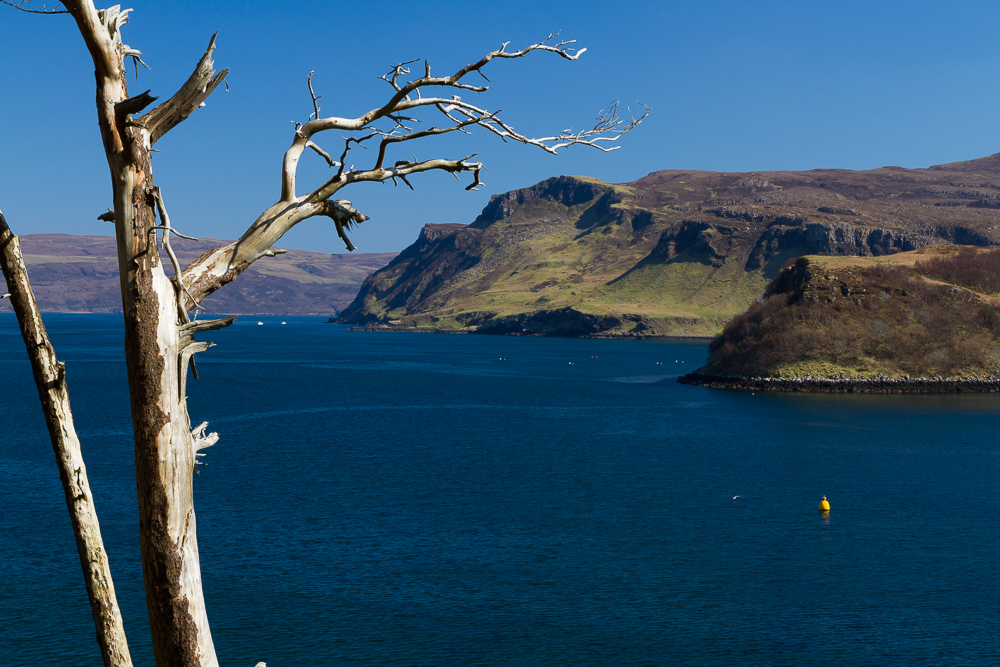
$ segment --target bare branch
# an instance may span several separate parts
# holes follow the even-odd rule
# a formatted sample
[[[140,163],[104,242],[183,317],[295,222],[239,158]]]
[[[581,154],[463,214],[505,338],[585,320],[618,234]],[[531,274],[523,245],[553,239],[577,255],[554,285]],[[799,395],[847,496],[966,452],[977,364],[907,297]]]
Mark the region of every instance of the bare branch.
[[[218,433],[214,432],[207,434],[205,432],[209,422],[202,422],[200,425],[191,431],[192,439],[192,444],[195,454],[195,471],[198,472],[197,466],[208,465],[199,459],[206,455],[200,450],[210,447],[218,442],[219,438]]]
[[[408,141],[425,137],[447,133],[460,130],[468,125],[481,124],[490,118],[494,118],[496,114],[487,114],[487,116],[481,117],[472,117],[467,120],[458,122],[453,126],[442,128],[432,127],[427,130],[398,135],[385,135],[380,144],[380,148],[377,160],[375,165],[375,169],[381,169],[384,161],[386,148],[391,144]]]
[[[162,225],[149,228],[152,231],[157,231],[166,230],[174,235],[187,240],[200,241],[201,239],[185,235],[179,232],[175,229],[168,226]]]
[[[330,167],[341,166],[341,162],[336,161],[325,151],[312,141],[308,141],[306,146],[314,151],[325,159]]]
[[[360,182],[402,182],[412,189],[408,175],[434,170],[448,171],[458,177],[464,172],[471,172],[474,180],[465,189],[474,190],[483,185],[480,176],[484,166],[470,156],[461,160],[436,159],[421,161],[398,161],[391,167],[385,166],[390,145],[450,132],[468,132],[473,126],[480,126],[505,140],[532,145],[553,154],[563,147],[585,145],[602,150],[613,150],[610,145],[644,120],[650,111],[645,106],[643,115],[626,120],[619,117],[617,103],[600,113],[593,128],[577,131],[570,128],[552,136],[535,138],[519,133],[499,117],[500,111],[492,112],[464,101],[459,97],[423,97],[421,92],[423,88],[434,87],[485,92],[488,87],[463,83],[463,78],[474,71],[488,81],[481,70],[492,60],[520,58],[534,51],[550,52],[568,60],[575,60],[586,50],[570,48],[573,41],[555,41],[557,33],[540,42],[516,51],[508,51],[509,42],[448,77],[432,77],[430,63],[424,60],[422,76],[405,82],[416,60],[396,64],[380,77],[392,87],[394,93],[385,104],[357,118],[320,117],[319,98],[312,85],[313,70],[306,79],[314,109],[305,124],[296,123],[292,143],[285,153],[282,165],[282,189],[279,201],[263,212],[238,241],[206,253],[184,269],[182,280],[192,300],[201,299],[235,278],[253,262],[269,253],[272,246],[293,226],[311,217],[324,216],[334,220],[338,232],[349,251],[355,248],[346,235],[351,226],[367,219],[343,200],[331,201],[335,193],[350,184]],[[311,193],[298,197],[295,186],[298,163],[305,148],[310,148],[325,159],[328,165],[338,167],[336,174]],[[372,169],[356,170],[346,162],[349,150],[376,136],[381,137],[378,154]],[[368,131],[363,137],[343,136],[344,149],[338,161],[312,141],[315,135],[330,130],[351,132]],[[450,125],[416,131],[406,124],[419,121],[404,112],[426,107],[434,108],[449,119]],[[385,118],[396,125],[389,131],[375,129],[375,122]]]
[[[228,69],[215,73],[212,57],[215,46],[217,33],[212,35],[209,45],[193,72],[177,92],[168,100],[135,121],[148,130],[151,145],[203,105],[205,100],[226,77]]]
[[[314,109],[314,114],[310,115],[310,119],[319,118],[320,110],[318,103],[318,99],[322,96],[317,96],[314,91],[312,85],[312,78],[314,74],[314,70],[310,70],[307,82],[309,91],[312,98]]]
[[[619,101],[613,101],[608,111],[600,110],[597,121],[593,128],[573,133],[571,128],[562,131],[559,135],[537,138],[530,138],[518,133],[494,114],[489,118],[476,123],[505,140],[509,139],[538,147],[552,154],[556,154],[559,149],[574,145],[585,145],[606,152],[616,150],[619,146],[605,147],[599,144],[606,142],[615,142],[642,122],[651,112],[651,108],[645,105],[643,114],[637,118],[629,111],[631,120],[627,123],[617,115]],[[480,110],[470,111],[467,105],[459,106],[453,104],[441,111],[452,118],[447,112],[454,110],[470,118],[474,118],[474,113],[484,113]]]
[[[373,133],[364,137],[358,138],[351,137],[345,138],[345,147],[340,160],[338,173],[335,178],[339,179],[342,175],[346,164],[346,159],[347,155],[350,150],[350,146],[352,142],[362,148],[366,148],[362,143],[376,136],[379,133]]]
[[[610,145],[642,122],[651,111],[647,106],[640,117],[625,121],[617,116],[617,102],[606,112],[601,112],[593,128],[577,132],[568,129],[556,135],[534,138],[517,132],[499,117],[499,111],[492,112],[463,101],[460,97],[422,97],[421,90],[427,87],[438,87],[485,92],[489,87],[463,83],[463,78],[474,71],[488,81],[482,70],[491,60],[521,58],[535,51],[549,52],[571,61],[579,58],[587,49],[573,49],[574,40],[555,41],[559,33],[553,33],[543,41],[515,51],[508,51],[509,41],[475,62],[446,77],[432,77],[429,61],[424,61],[423,76],[404,82],[411,71],[409,66],[419,61],[413,60],[397,64],[380,77],[393,88],[394,94],[385,104],[357,118],[319,117],[318,98],[311,85],[312,71],[307,81],[314,109],[305,125],[297,124],[292,144],[286,152],[283,160],[281,202],[293,202],[296,198],[295,185],[298,162],[302,152],[310,143],[315,134],[329,130],[356,131],[370,128],[376,121],[385,118],[394,121],[395,127],[389,132],[378,131],[384,138],[375,168],[383,167],[386,145],[443,132],[459,131],[467,134],[470,125],[479,125],[506,141],[510,140],[534,146],[553,154],[562,148],[574,145],[584,145],[604,151],[615,150]],[[405,122],[418,122],[415,118],[403,116],[401,112],[434,106],[454,124],[449,128],[415,133]],[[338,178],[346,168],[342,158]]]
[[[442,87],[483,92],[489,88],[461,83],[461,79],[471,72],[478,72],[494,58],[520,58],[533,51],[549,51],[569,60],[576,60],[585,50],[568,48],[573,41],[564,41],[554,44],[547,43],[556,38],[557,32],[541,42],[510,53],[506,49],[510,42],[504,43],[501,48],[488,54],[475,63],[468,65],[449,77],[430,77],[430,64],[425,61],[424,76],[401,85],[400,78],[410,73],[408,66],[417,60],[397,64],[381,77],[393,87],[395,94],[382,106],[354,119],[332,117],[320,119],[316,118],[297,128],[293,144],[286,152],[283,164],[282,201],[292,201],[295,197],[295,174],[299,158],[311,137],[316,133],[329,130],[359,131],[365,128],[381,118],[397,116],[398,112],[420,107],[444,104],[464,104],[456,98],[450,100],[442,98],[420,98],[419,89],[426,87]],[[484,115],[488,113],[465,104],[470,110]],[[451,117],[454,122],[461,122],[458,118]],[[314,96],[310,82],[310,93]],[[416,92],[417,98],[410,98]],[[314,111],[318,107],[314,101]]]
[[[177,233],[171,227],[169,217],[166,210],[161,191],[158,186],[154,186],[151,191],[155,200],[158,213],[162,224],[158,227],[153,227],[150,231],[154,234],[157,229],[162,229],[162,242],[164,250],[166,251],[174,269],[174,274],[171,278],[176,294],[176,301],[179,307],[179,316],[182,322],[187,323],[191,321],[184,303],[185,289],[181,279],[182,271],[178,260],[171,246],[169,238],[172,232],[183,238],[197,241],[198,239]],[[191,300],[194,307],[204,311],[204,308],[188,293],[187,295]],[[199,377],[192,358],[191,362],[192,370],[196,379]]]
[[[379,78],[388,82],[394,89],[398,91],[402,88],[396,83],[400,75],[410,74],[410,70],[406,66],[416,62],[420,59],[416,59],[395,65],[390,71],[380,77]]]
[[[55,9],[49,10],[43,5],[41,10],[38,10],[25,7],[32,0],[21,0],[21,2],[15,4],[9,0],[0,0],[0,3],[24,12],[36,14],[68,14],[69,10],[61,10]],[[56,6],[57,7],[62,3],[57,3]]]
[[[151,70],[150,66],[142,60],[142,52],[136,49],[126,48],[124,51],[124,57],[130,57],[133,59],[133,63],[135,70],[135,77],[138,78],[138,66],[141,64],[146,70]]]
[[[206,434],[206,430],[208,426],[208,421],[202,423],[191,431],[193,447],[196,453],[196,465],[204,465],[198,458],[206,455],[199,450],[210,447],[218,442],[219,438],[218,433],[214,432]]]
[[[337,200],[332,202],[327,200],[323,204],[321,211],[317,214],[328,217],[334,221],[338,235],[343,240],[348,251],[354,252],[355,248],[346,234],[346,230],[351,228],[355,224],[359,224],[368,218],[353,208],[350,201],[344,200]]]

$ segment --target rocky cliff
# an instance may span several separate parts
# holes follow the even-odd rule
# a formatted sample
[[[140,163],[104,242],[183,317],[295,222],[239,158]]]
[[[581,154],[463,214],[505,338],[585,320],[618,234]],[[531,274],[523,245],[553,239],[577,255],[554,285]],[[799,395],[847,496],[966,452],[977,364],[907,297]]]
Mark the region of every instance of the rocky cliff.
[[[488,332],[570,335],[710,335],[756,299],[788,260],[804,255],[884,256],[946,242],[984,246],[1000,244],[1000,156],[919,169],[888,167],[867,171],[832,170],[736,173],[667,170],[658,172],[632,183],[610,185],[592,178],[561,176],[521,190],[494,196],[472,225],[426,225],[416,242],[365,281],[355,301],[342,313],[343,322],[388,327],[468,328]]]

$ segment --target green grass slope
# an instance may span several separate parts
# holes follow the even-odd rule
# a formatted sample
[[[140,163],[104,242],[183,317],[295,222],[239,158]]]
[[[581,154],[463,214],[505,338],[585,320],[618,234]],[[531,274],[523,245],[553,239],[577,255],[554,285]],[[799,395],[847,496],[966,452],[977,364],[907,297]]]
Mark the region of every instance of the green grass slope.
[[[738,173],[662,171],[632,183],[612,185],[592,178],[563,176],[495,197],[471,225],[427,225],[415,243],[366,280],[354,302],[342,313],[343,322],[372,326],[445,329],[456,328],[501,333],[546,333],[562,335],[713,335],[757,298],[788,260],[805,254],[884,256],[942,243],[1000,244],[1000,156],[915,171],[892,167],[863,172],[832,170]],[[560,326],[560,318],[576,324]]]

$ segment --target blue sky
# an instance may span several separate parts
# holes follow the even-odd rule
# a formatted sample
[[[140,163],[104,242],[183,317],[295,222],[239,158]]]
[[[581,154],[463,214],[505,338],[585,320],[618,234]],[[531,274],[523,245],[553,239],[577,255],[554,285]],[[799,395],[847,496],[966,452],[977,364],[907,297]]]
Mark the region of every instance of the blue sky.
[[[305,79],[311,68],[324,115],[355,116],[385,101],[389,87],[376,78],[396,62],[427,57],[436,73],[450,73],[510,39],[512,48],[529,44],[557,30],[589,50],[575,63],[544,54],[488,65],[491,89],[475,101],[490,109],[503,109],[506,120],[522,133],[538,135],[586,125],[612,99],[650,104],[654,114],[609,155],[578,146],[553,157],[533,148],[506,144],[480,130],[472,137],[437,137],[409,145],[419,158],[460,157],[477,150],[488,167],[481,192],[469,193],[448,174],[424,174],[411,179],[417,190],[362,183],[340,193],[372,218],[351,236],[362,253],[405,248],[427,222],[471,222],[491,196],[561,174],[582,174],[622,183],[667,168],[733,171],[827,168],[923,167],[1000,152],[1000,47],[996,36],[1000,3],[990,2],[588,2],[422,3],[137,2],[123,38],[153,67],[129,82],[132,93],[148,89],[166,99],[187,77],[214,31],[219,31],[216,68],[229,67],[230,93],[218,89],[203,108],[159,142],[153,168],[176,227],[189,235],[235,238],[279,195],[280,160],[291,139],[292,120],[304,121],[312,110]],[[16,233],[111,234],[110,224],[95,220],[110,204],[110,184],[96,124],[92,63],[68,16],[32,16],[0,6],[0,206]],[[317,219],[300,224],[278,245],[327,252],[345,251],[328,220]],[[329,170],[319,157],[306,155],[300,168],[300,189],[325,181]],[[372,156],[357,150],[358,167]]]

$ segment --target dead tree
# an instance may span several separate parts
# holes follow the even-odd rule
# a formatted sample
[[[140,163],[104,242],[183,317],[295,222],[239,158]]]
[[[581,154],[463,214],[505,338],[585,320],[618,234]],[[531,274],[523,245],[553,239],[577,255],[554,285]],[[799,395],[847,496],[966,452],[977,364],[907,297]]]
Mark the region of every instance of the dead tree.
[[[433,76],[426,60],[411,77],[412,61],[394,66],[382,77],[392,89],[387,102],[356,118],[322,117],[310,74],[307,82],[313,109],[306,123],[297,124],[282,163],[280,198],[260,214],[238,241],[206,253],[182,269],[170,247],[171,224],[161,191],[154,185],[150,151],[159,139],[193,113],[224,80],[228,70],[214,71],[214,35],[190,77],[173,96],[143,114],[156,99],[148,91],[129,97],[126,84],[126,60],[142,63],[142,52],[123,44],[121,30],[130,12],[115,6],[99,11],[90,0],[64,0],[94,61],[99,125],[112,181],[113,215],[103,214],[115,224],[125,329],[125,348],[133,425],[142,565],[156,665],[217,665],[202,589],[193,501],[193,475],[200,450],[217,442],[218,435],[205,433],[206,423],[192,430],[185,390],[194,355],[212,344],[194,340],[195,334],[228,326],[235,318],[202,321],[190,316],[203,299],[238,276],[257,259],[277,253],[272,246],[296,224],[314,217],[330,217],[349,251],[353,249],[346,231],[367,219],[346,200],[333,198],[346,186],[360,182],[409,182],[410,175],[434,170],[473,175],[469,190],[481,185],[482,164],[472,154],[459,159],[392,159],[389,152],[408,141],[480,127],[502,139],[535,146],[550,153],[575,144],[613,151],[615,141],[638,125],[650,112],[646,107],[639,117],[619,118],[617,102],[600,114],[593,128],[534,139],[517,132],[495,112],[464,101],[459,94],[485,92],[489,86],[466,82],[470,75],[480,75],[491,60],[518,58],[542,51],[573,61],[584,53],[554,36],[520,50],[508,51],[508,43],[449,76]],[[336,173],[317,189],[299,195],[295,187],[299,160],[307,148],[321,156]],[[357,170],[347,159],[352,148],[368,145],[376,149],[370,166]],[[318,138],[332,132],[342,133],[338,160],[320,146]],[[417,130],[419,112],[431,113],[440,124]],[[160,245],[174,269],[171,277],[164,269]]]
[[[49,432],[78,550],[104,664],[110,667],[131,667],[132,663],[117,599],[79,440],[73,422],[63,364],[57,358],[48,337],[29,282],[18,239],[10,230],[4,217],[0,211],[0,264],[10,292],[1,296],[10,299],[25,343]]]

